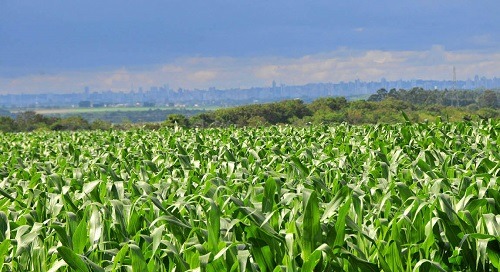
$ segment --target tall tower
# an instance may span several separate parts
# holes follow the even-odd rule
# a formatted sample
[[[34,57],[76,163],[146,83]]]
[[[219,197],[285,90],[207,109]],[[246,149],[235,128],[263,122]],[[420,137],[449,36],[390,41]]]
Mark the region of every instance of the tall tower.
[[[456,91],[456,69],[454,65],[453,67],[453,92],[455,93],[456,99],[456,106],[458,107],[460,106],[459,103],[458,93]]]

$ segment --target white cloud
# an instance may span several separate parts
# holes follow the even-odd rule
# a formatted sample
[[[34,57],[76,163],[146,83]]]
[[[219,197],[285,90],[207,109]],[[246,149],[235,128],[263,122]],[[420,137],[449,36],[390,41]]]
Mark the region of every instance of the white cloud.
[[[197,57],[179,59],[173,62],[144,69],[122,67],[120,69],[104,71],[69,72],[56,74],[34,75],[15,78],[0,78],[0,92],[67,92],[82,91],[85,86],[90,86],[92,90],[130,90],[131,86],[148,88],[150,86],[168,84],[173,88],[207,88],[213,86],[220,88],[262,86],[269,85],[272,80],[288,84],[304,84],[312,82],[330,82],[349,81],[357,79],[366,80],[378,80],[383,77],[389,80],[421,78],[422,79],[452,79],[452,66],[457,68],[457,75],[460,80],[477,74],[492,77],[500,75],[500,53],[490,53],[466,51],[447,51],[444,47],[437,45],[428,50],[418,51],[385,51],[377,50],[359,51],[342,48],[335,51],[296,58],[287,58],[281,57],[263,58]]]
[[[198,71],[190,74],[188,75],[188,79],[191,81],[205,83],[205,82],[209,82],[212,80],[216,79],[218,74],[217,71],[209,70],[201,70],[203,71]]]
[[[183,68],[179,66],[171,65],[163,65],[165,66],[161,67],[160,71],[166,73],[179,73],[183,72]]]

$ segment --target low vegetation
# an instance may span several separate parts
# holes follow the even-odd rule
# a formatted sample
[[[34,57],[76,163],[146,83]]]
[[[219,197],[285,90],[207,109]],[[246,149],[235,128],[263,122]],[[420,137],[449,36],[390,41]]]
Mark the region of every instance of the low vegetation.
[[[222,108],[211,111],[204,112],[192,110],[184,112],[149,111],[98,112],[102,118],[88,117],[85,112],[75,116],[63,117],[45,116],[32,111],[23,112],[18,114],[13,118],[9,116],[0,117],[0,131],[8,132],[42,130],[66,130],[113,129],[128,129],[141,127],[151,129],[157,129],[163,126],[171,127],[176,126],[205,128],[209,127],[248,126],[255,127],[282,124],[290,124],[298,126],[347,123],[354,124],[399,123],[404,121],[402,111],[414,122],[433,121],[439,118],[449,121],[467,121],[500,117],[500,96],[494,91],[426,91],[420,88],[415,88],[409,91],[392,89],[389,92],[382,88],[366,100],[348,101],[342,97],[326,97],[315,100],[308,104],[299,99],[263,104],[254,104],[229,108]],[[159,122],[147,122],[155,119]]]
[[[496,118],[500,117],[500,105],[498,92],[490,91],[426,91],[420,88],[415,88],[409,91],[403,90],[397,91],[393,89],[388,92],[383,88],[366,100],[348,101],[342,97],[332,97],[320,98],[307,104],[300,100],[291,100],[265,104],[250,105],[218,110],[191,117],[189,124],[196,127],[219,126],[256,126],[280,124],[289,124],[301,126],[313,124],[317,125],[346,123],[353,124],[397,123],[404,122],[402,111],[414,122],[433,121],[440,118],[450,121]]]

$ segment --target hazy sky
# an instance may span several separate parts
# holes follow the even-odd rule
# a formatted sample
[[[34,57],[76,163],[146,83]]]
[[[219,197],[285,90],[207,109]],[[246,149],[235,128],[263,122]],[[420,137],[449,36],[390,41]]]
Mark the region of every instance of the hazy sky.
[[[410,0],[305,1],[275,0],[271,1],[155,0],[144,1],[110,0],[100,1],[0,0],[0,93],[31,92],[58,92],[81,91],[87,85],[93,90],[121,90],[167,84],[174,88],[207,88],[211,86],[222,88],[271,85],[272,80],[289,84],[302,84],[310,82],[333,82],[353,80],[378,80],[383,77],[389,80],[418,78],[427,79],[451,79],[453,66],[457,68],[457,78],[465,79],[476,74],[492,77],[500,75],[500,0],[469,1],[455,0]]]

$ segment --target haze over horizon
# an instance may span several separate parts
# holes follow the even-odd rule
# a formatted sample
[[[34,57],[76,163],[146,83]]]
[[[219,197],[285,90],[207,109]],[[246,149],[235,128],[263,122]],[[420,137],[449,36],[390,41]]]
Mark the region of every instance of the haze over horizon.
[[[88,86],[93,90],[127,90],[134,87],[169,84],[173,88],[226,88],[270,85],[273,80],[289,84],[305,84],[311,82],[331,82],[361,80],[435,79],[440,80],[452,79],[452,66],[456,67],[457,79],[466,79],[478,75],[489,77],[500,76],[500,19],[496,14],[500,7],[500,2],[491,0],[476,2],[457,0],[403,2],[394,0],[345,2],[319,1],[310,2],[300,1],[188,1],[104,1],[69,2],[52,0],[40,1],[28,0],[24,1],[3,1],[0,5],[0,93],[76,92]]]

